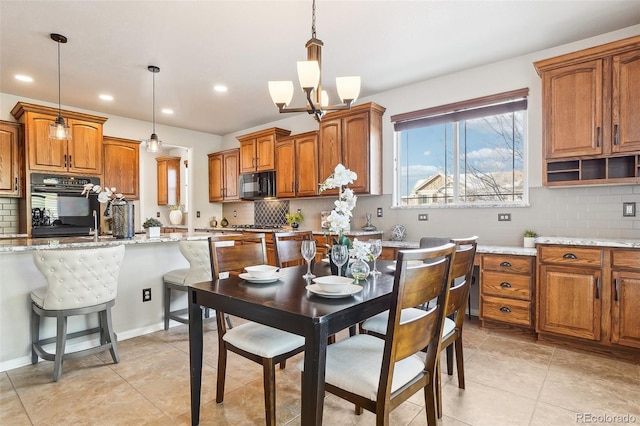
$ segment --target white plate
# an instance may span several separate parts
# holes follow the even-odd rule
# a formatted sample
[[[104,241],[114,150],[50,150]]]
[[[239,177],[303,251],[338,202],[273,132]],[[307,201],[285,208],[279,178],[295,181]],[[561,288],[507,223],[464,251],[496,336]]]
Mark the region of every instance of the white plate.
[[[327,292],[323,290],[316,284],[312,284],[305,287],[307,290],[316,295],[327,298],[340,298],[349,297],[362,291],[363,287],[358,285],[348,284],[346,290],[342,292],[338,293],[332,292]]]
[[[240,273],[239,276],[242,279],[249,282],[256,283],[269,283],[274,282],[278,280],[286,274],[280,271],[276,271],[271,277],[263,278],[257,278],[248,273]]]
[[[413,261],[408,261],[408,268],[414,268],[419,266],[423,264],[423,263],[424,262],[415,260]],[[391,271],[395,271],[396,269],[396,261],[393,261],[395,262],[391,265],[387,265],[386,268]]]

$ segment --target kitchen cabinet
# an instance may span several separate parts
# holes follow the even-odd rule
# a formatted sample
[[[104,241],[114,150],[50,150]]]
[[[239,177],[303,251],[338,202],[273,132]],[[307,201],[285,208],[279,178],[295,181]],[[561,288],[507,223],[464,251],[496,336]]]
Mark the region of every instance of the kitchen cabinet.
[[[0,121],[0,197],[22,197],[24,194],[24,184],[22,159],[24,147],[22,137],[22,129],[21,124],[4,121]]]
[[[216,202],[238,200],[239,198],[238,186],[239,166],[239,160],[240,156],[239,149],[234,149],[208,154],[209,174],[209,202]]]
[[[636,348],[640,348],[640,316],[637,311],[638,302],[640,298],[640,250],[624,250],[620,249],[611,251],[611,264],[612,274],[611,278],[613,294],[612,305],[612,333],[611,340],[612,344]]]
[[[543,111],[544,179],[547,186],[586,184],[640,183],[640,105],[640,35],[612,43],[536,62],[535,66],[542,78]]]
[[[139,148],[140,142],[126,139],[104,136],[103,141],[103,185],[111,187],[115,187],[118,192],[123,194],[127,200],[135,200],[140,198],[139,191]]]
[[[156,157],[157,167],[157,205],[176,205],[180,204],[180,165],[181,157],[159,156],[161,157]]]
[[[61,140],[49,139],[49,127],[55,120],[58,115],[58,109],[18,102],[11,112],[16,119],[25,125],[25,146],[29,170],[88,175],[101,175],[103,163],[102,153],[103,133],[103,124],[107,118],[62,110],[62,116],[71,129],[72,138],[68,140]]]
[[[333,239],[338,237],[335,235],[324,234],[318,235],[314,234],[313,237],[316,242],[316,254],[315,261],[320,262],[324,258],[328,257],[329,248],[333,243]],[[365,241],[373,239],[382,239],[382,231],[378,232],[373,231],[364,235],[347,235],[352,242],[356,238],[360,241]]]
[[[275,148],[276,190],[276,196],[284,198],[315,196],[318,192],[318,179],[317,140],[318,132],[314,131],[285,138],[276,143]]]
[[[340,163],[357,174],[358,178],[353,184],[348,185],[357,194],[371,194],[378,195],[382,193],[382,116],[386,109],[374,103],[368,103],[353,107],[349,110],[332,112],[326,114],[320,124],[318,151],[318,181],[322,182],[333,173],[336,165]],[[323,195],[337,195],[337,189],[323,191]]]
[[[532,329],[534,324],[534,306],[535,258],[531,256],[492,254],[481,254],[480,259],[480,318],[484,324],[489,321],[498,322],[509,325]]]
[[[240,143],[240,173],[248,173],[273,170],[275,169],[275,144],[278,139],[289,135],[291,131],[278,128],[271,128],[236,137]]]

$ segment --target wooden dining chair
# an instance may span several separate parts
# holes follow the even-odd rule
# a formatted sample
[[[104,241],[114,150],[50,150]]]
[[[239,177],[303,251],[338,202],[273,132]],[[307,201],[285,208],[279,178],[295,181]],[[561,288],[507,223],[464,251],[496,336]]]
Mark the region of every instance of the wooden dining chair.
[[[301,265],[305,264],[306,262],[302,255],[301,251],[302,241],[307,240],[313,240],[313,234],[311,230],[307,232],[282,232],[274,233],[274,242],[276,259],[276,263],[280,268],[285,267]]]
[[[284,361],[304,350],[304,337],[290,333],[254,322],[249,322],[227,329],[224,318],[224,313],[217,309],[216,314],[219,352],[218,359],[216,403],[223,403],[227,358],[227,352],[231,351],[263,366],[263,383],[265,395],[265,413],[267,425],[276,425],[276,407],[275,365],[279,363],[284,369]],[[222,272],[239,273],[246,266],[265,264],[267,260],[266,253],[265,235],[261,233],[249,235],[231,237],[220,243],[210,238],[210,252],[212,271],[214,279],[218,280]]]
[[[390,412],[418,391],[423,389],[426,405],[427,424],[436,426],[435,379],[436,361],[439,353],[444,315],[447,301],[450,265],[454,256],[454,243],[434,248],[399,251],[387,327],[389,331],[383,340],[368,334],[361,334],[347,338],[327,347],[326,358],[325,390],[356,405],[356,413],[360,414],[363,408],[376,414],[376,425],[388,425]],[[401,314],[407,308],[420,305],[435,298],[437,302],[422,315],[405,321]],[[407,267],[409,261],[422,261],[423,265]],[[426,347],[426,359],[418,354]],[[299,367],[305,366],[303,360]]]

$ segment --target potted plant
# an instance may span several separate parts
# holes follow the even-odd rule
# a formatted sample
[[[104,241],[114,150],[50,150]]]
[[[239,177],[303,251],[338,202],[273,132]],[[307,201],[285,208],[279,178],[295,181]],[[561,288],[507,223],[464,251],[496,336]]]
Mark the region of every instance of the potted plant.
[[[152,218],[148,218],[143,224],[143,226],[146,230],[148,238],[160,238],[160,232],[162,224],[158,219]]]
[[[285,218],[287,222],[293,229],[297,229],[298,228],[300,223],[304,220],[304,218],[303,214],[299,211],[295,213],[287,213],[285,214]]]
[[[526,230],[524,233],[524,244],[523,244],[525,248],[535,248],[535,240],[538,236],[537,233],[531,230]]]

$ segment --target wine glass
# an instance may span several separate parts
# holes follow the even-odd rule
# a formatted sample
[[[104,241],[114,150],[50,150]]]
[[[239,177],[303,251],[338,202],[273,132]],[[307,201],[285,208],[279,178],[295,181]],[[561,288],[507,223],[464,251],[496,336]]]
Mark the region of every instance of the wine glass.
[[[301,246],[301,253],[304,259],[306,260],[308,268],[307,269],[307,273],[302,277],[308,280],[316,277],[311,272],[311,260],[315,257],[316,251],[316,244],[315,240],[303,240]]]
[[[348,260],[349,256],[349,252],[347,246],[338,244],[333,246],[332,245],[331,254],[332,260],[338,267],[338,276],[341,276],[341,271],[342,267]]]
[[[373,268],[372,272],[371,272],[373,276],[377,276],[381,275],[381,272],[377,270],[376,265],[376,261],[377,259],[380,255],[382,251],[382,242],[380,239],[376,239],[369,242],[371,243],[370,248],[371,255],[373,256]]]

